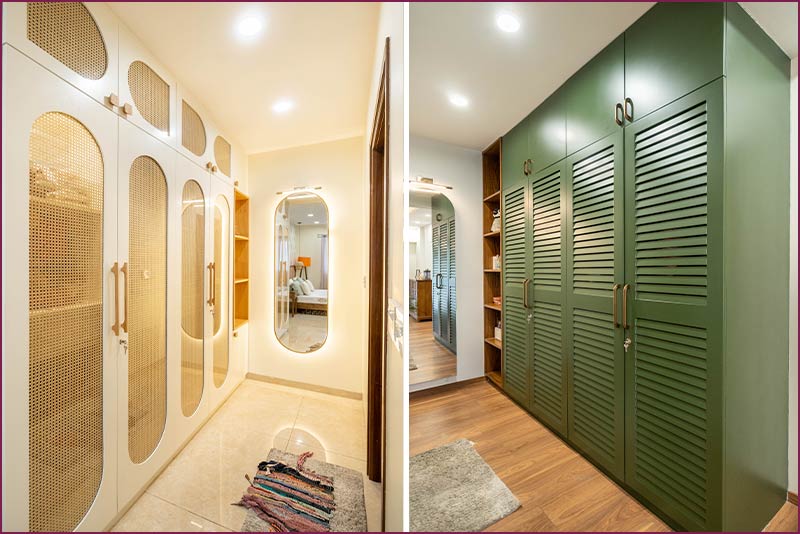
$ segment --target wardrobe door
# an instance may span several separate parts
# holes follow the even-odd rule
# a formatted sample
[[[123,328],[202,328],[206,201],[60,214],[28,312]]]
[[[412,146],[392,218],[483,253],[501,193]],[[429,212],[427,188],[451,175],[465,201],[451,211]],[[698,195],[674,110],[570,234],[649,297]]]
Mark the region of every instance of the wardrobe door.
[[[502,184],[504,189],[515,188],[521,185],[526,186],[528,181],[528,161],[529,156],[528,147],[528,119],[526,118],[518,124],[503,137],[502,164]]]
[[[113,272],[117,249],[116,203],[117,191],[117,116],[10,47],[3,47],[4,102],[3,227],[4,253],[3,419],[5,431],[3,438],[3,531],[104,530],[116,513],[117,364],[120,348],[118,303]]]
[[[121,298],[123,319],[120,336],[125,345],[119,360],[119,469],[120,475],[119,502],[125,506],[169,459],[179,444],[166,429],[167,423],[168,373],[167,364],[168,342],[171,332],[168,328],[167,278],[169,249],[168,228],[172,223],[168,216],[168,199],[174,184],[175,151],[131,124],[121,120],[119,126],[119,186],[118,207],[119,235],[118,260],[122,271]]]
[[[567,407],[566,384],[566,323],[566,273],[567,269],[566,238],[566,194],[565,189],[566,159],[533,175],[531,182],[531,216],[532,238],[530,255],[532,266],[531,278],[532,294],[531,302],[533,317],[532,356],[532,409],[536,415],[562,434],[566,434]]]
[[[118,21],[106,3],[56,2],[3,2],[3,42],[8,42],[27,56],[103,105],[110,106],[109,95],[118,95]]]
[[[432,327],[434,336],[440,336],[441,332],[441,306],[439,280],[438,273],[441,273],[440,248],[440,233],[441,227],[438,225],[432,225],[432,292]]]
[[[228,377],[231,363],[230,345],[232,318],[231,298],[234,284],[232,273],[232,227],[231,222],[233,199],[233,187],[212,176],[210,190],[211,198],[210,237],[212,241],[211,249],[212,259],[212,285],[210,291],[212,319],[210,323],[211,354],[213,391],[217,391],[224,386]]]
[[[528,132],[528,157],[532,159],[529,168],[529,173],[537,172],[563,159],[566,155],[566,95],[563,89],[559,88],[556,92],[549,97],[532,112],[526,120]]]
[[[532,312],[529,300],[530,295],[529,286],[531,274],[529,211],[529,196],[527,183],[503,190],[501,211],[503,232],[502,237],[502,299],[503,387],[506,393],[525,407],[529,407],[530,399],[530,325],[532,318]]]
[[[659,2],[625,31],[625,97],[632,99],[627,106],[627,111],[634,121],[724,75],[724,24],[725,2]]]
[[[624,36],[621,35],[594,57],[566,82],[564,88],[566,103],[567,154],[571,154],[621,129],[623,118],[622,110],[617,110],[615,106],[622,103],[625,89],[624,84]]]
[[[567,158],[566,196],[569,200],[566,249],[567,259],[567,285],[566,336],[569,356],[568,423],[570,441],[620,479],[624,478],[624,357],[619,298],[624,280],[624,225],[623,130],[614,133]]]
[[[447,298],[448,312],[447,316],[448,320],[448,337],[449,345],[452,351],[456,352],[457,348],[456,337],[456,321],[457,317],[456,308],[456,242],[455,217],[448,218],[448,232],[449,234],[447,247],[448,251],[447,287],[448,289]]]
[[[121,25],[119,33],[119,79],[120,101],[123,106],[123,116],[128,120],[158,139],[171,146],[176,146],[177,140],[176,81],[172,76],[144,47],[125,27]],[[128,104],[130,113],[126,113],[124,105]]]
[[[625,153],[626,283],[630,285],[626,313],[621,316],[631,342],[626,355],[626,483],[687,530],[716,530],[720,529],[721,436],[721,346],[722,250],[723,80],[718,80],[625,128]]]
[[[449,315],[450,311],[448,295],[449,291],[448,276],[450,261],[450,251],[448,246],[450,233],[448,223],[439,224],[439,242],[438,246],[439,254],[439,269],[436,274],[437,292],[437,297],[439,301],[439,330],[438,334],[440,343],[449,347],[449,336],[450,328]]]

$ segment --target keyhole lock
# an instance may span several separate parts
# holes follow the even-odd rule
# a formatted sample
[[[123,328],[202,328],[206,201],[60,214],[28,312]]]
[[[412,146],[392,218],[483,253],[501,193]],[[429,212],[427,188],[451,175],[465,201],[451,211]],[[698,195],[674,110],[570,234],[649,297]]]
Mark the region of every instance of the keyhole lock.
[[[625,339],[624,344],[624,349],[627,354],[629,348],[632,344],[632,341],[630,337],[629,337]]]
[[[121,339],[119,342],[120,346],[121,346],[124,348],[125,352],[126,355],[128,351],[128,341],[125,339]]]

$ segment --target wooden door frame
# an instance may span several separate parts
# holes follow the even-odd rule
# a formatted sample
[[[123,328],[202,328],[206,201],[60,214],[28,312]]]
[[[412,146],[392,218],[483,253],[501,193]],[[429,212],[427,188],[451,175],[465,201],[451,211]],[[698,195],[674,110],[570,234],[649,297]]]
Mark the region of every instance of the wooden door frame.
[[[387,343],[385,313],[387,305],[387,281],[386,276],[387,262],[388,211],[389,139],[389,36],[385,41],[382,71],[377,95],[370,142],[369,160],[370,186],[369,211],[369,265],[368,320],[367,463],[367,474],[370,480],[380,482],[384,481],[385,467],[384,457],[385,445],[385,359]]]

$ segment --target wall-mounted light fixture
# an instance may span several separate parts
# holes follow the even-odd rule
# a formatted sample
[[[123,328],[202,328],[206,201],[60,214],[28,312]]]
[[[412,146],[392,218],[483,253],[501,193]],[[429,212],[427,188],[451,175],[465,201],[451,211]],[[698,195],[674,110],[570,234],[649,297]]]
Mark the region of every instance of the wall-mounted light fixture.
[[[434,179],[428,177],[418,176],[409,180],[409,188],[416,191],[439,192],[453,189],[453,187],[447,185],[434,183]]]
[[[317,195],[310,193],[313,191],[321,190],[323,188],[320,186],[299,186],[287,191],[280,191],[276,193],[278,196],[286,194],[294,193],[296,194],[292,197],[295,199],[316,197]],[[296,193],[302,193],[307,192],[309,193],[305,195]]]

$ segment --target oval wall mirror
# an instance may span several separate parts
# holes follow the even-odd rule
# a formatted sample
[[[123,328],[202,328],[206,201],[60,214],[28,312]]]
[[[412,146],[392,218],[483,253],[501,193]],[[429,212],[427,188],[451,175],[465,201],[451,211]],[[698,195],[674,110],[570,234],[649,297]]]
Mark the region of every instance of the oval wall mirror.
[[[275,218],[275,335],[284,347],[297,353],[311,353],[322,347],[327,339],[328,329],[328,311],[329,223],[327,206],[321,197],[313,193],[303,192],[290,195],[283,199],[277,207]]]

